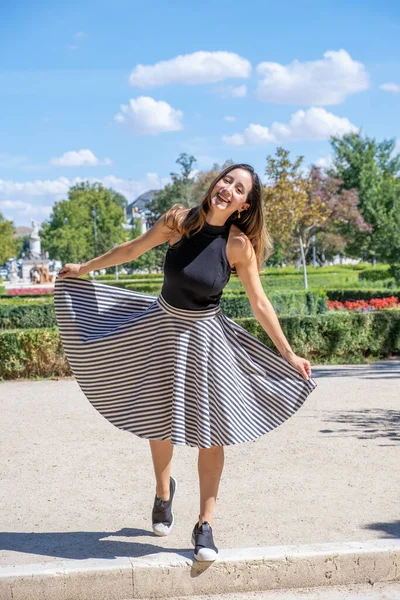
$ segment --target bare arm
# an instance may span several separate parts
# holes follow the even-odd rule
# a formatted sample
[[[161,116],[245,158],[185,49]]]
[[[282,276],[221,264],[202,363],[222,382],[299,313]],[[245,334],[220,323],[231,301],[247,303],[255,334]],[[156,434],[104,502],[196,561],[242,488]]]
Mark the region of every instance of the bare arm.
[[[283,332],[273,306],[267,297],[263,289],[259,275],[255,253],[250,241],[242,236],[233,239],[234,246],[235,262],[236,271],[244,287],[247,294],[255,317],[272,340],[282,356],[287,359],[295,354]]]
[[[255,253],[251,243],[247,236],[240,236],[233,239],[233,252],[235,256],[234,264],[238,275],[242,282],[248,296],[255,317],[272,340],[282,356],[286,360],[297,369],[304,379],[307,380],[311,377],[311,365],[308,360],[295,354],[283,332],[274,308],[264,292],[259,275]]]
[[[80,275],[87,274],[91,271],[122,264],[136,259],[149,250],[169,240],[172,233],[171,229],[167,225],[163,225],[164,215],[162,215],[151,228],[133,240],[130,240],[121,244],[116,247],[111,249],[104,254],[97,257],[82,264],[79,273]]]

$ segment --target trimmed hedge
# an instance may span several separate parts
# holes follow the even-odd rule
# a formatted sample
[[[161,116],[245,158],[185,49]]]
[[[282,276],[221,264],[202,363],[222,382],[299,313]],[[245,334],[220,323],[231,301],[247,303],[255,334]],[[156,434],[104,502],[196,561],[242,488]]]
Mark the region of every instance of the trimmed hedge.
[[[390,276],[394,278],[397,284],[400,285],[400,264],[394,264],[390,266],[389,271]]]
[[[390,294],[385,290],[324,290],[303,292],[303,291],[296,292],[272,290],[267,295],[279,317],[285,316],[314,315],[328,312],[327,300],[331,300],[343,302],[347,300],[353,301],[361,299],[368,301],[374,298],[382,298],[390,296],[396,296],[400,299],[400,290],[393,290]],[[53,298],[30,298],[29,301],[18,297],[0,302],[0,329],[21,329],[57,327],[57,323],[54,308]],[[232,318],[254,318],[249,299],[243,289],[235,293],[225,292],[221,298],[221,309],[228,316]],[[136,291],[157,295],[160,290],[140,288]]]
[[[348,311],[338,312],[332,311],[323,315],[303,317],[299,318],[288,316],[279,318],[283,331],[295,353],[305,357],[311,362],[318,362],[323,364],[359,363],[369,359],[386,358],[395,354],[400,355],[400,311],[387,309],[383,311],[374,311],[361,313]],[[268,336],[256,319],[248,320],[239,319],[236,321],[266,344],[270,345]]]
[[[329,300],[334,301],[339,301],[343,302],[347,300],[352,301],[364,299],[364,300],[368,301],[374,298],[383,298],[392,296],[396,296],[400,299],[400,288],[394,288],[389,290],[380,288],[378,289],[365,288],[367,289],[362,289],[326,290],[327,295]]]
[[[35,302],[23,303],[19,298],[14,301],[10,300],[0,304],[0,329],[24,329],[57,327],[57,324],[53,301],[46,301],[40,300]],[[311,292],[271,292],[269,298],[276,312],[281,315],[296,315],[319,314],[327,311],[327,298],[324,292],[315,293]],[[221,308],[224,313],[231,318],[254,317],[248,297],[244,294],[224,294],[221,299]]]
[[[9,304],[0,304],[0,329],[19,329],[42,328],[57,327],[53,302],[41,302],[39,303],[19,304],[15,305]]]
[[[335,312],[312,316],[293,317],[287,316],[280,318],[282,329],[295,353],[308,359],[312,363],[317,362],[321,364],[361,363],[368,359],[386,358],[394,354],[400,355],[400,311],[387,310],[363,313]],[[23,377],[45,377],[68,376],[72,374],[65,356],[57,328],[43,329],[11,330],[0,332],[0,379],[15,379]],[[235,321],[268,346],[275,350],[275,345],[255,318],[240,318]]]
[[[327,302],[328,298],[325,291],[311,292],[289,292],[276,290],[268,293],[268,298],[279,316],[288,315],[296,316],[305,315],[312,315],[325,313],[328,309]],[[246,317],[255,318],[249,300],[243,289],[242,294],[225,292],[221,298],[221,309],[227,316],[237,318]]]
[[[373,282],[393,277],[391,273],[388,265],[379,265],[379,266],[368,268],[360,272],[358,276],[360,281],[364,281],[362,280]]]

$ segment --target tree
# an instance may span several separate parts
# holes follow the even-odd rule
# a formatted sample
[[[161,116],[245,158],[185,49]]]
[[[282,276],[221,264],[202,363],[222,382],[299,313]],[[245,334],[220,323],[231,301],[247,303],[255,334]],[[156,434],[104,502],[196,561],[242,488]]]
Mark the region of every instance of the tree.
[[[305,290],[308,287],[303,238],[305,230],[310,227],[314,219],[313,208],[308,206],[308,194],[310,186],[309,179],[299,170],[303,161],[303,156],[299,156],[292,164],[289,158],[289,152],[282,147],[277,147],[276,153],[277,157],[267,156],[267,165],[265,171],[270,182],[263,188],[264,212],[270,233],[273,239],[277,241],[281,253],[284,248],[289,250],[295,237],[299,248],[303,267]]]
[[[156,220],[177,202],[181,203],[186,207],[192,206],[192,199],[191,190],[194,180],[190,175],[193,169],[193,166],[196,161],[195,157],[182,152],[176,161],[181,167],[181,174],[171,172],[170,175],[173,183],[165,185],[164,189],[157,193],[155,198],[148,204],[148,209],[151,214],[149,223],[154,224]]]
[[[300,219],[299,228],[302,233],[306,255],[311,249],[312,236],[316,234],[316,252],[319,263],[323,265],[327,257],[331,258],[338,253],[344,253],[347,242],[351,237],[353,231],[370,231],[371,227],[364,220],[358,209],[358,195],[356,189],[347,190],[342,188],[344,182],[324,174],[321,168],[311,164],[309,176],[308,202],[304,217],[304,222]]]
[[[14,237],[16,232],[15,226],[11,220],[6,220],[2,213],[0,213],[0,264],[2,264],[10,258],[16,257],[18,249],[18,243],[17,238]]]
[[[353,229],[346,245],[346,253],[355,257],[359,256],[367,260],[385,260],[391,262],[398,260],[400,249],[400,183],[399,179],[400,163],[400,154],[394,155],[395,139],[385,140],[379,143],[374,139],[364,136],[360,133],[349,133],[340,138],[332,135],[331,142],[333,153],[333,166],[327,173],[343,181],[342,187],[347,190],[356,188],[358,192],[360,211],[364,219],[371,227],[369,231]]]
[[[68,200],[64,200],[55,204],[48,221],[43,224],[41,234],[43,249],[48,251],[50,256],[60,260],[64,263],[68,262],[73,263],[84,262],[96,256],[103,254],[112,248],[115,243],[121,243],[125,241],[126,235],[123,227],[124,213],[121,203],[122,195],[112,190],[104,188],[100,183],[83,182],[71,187],[68,192]]]

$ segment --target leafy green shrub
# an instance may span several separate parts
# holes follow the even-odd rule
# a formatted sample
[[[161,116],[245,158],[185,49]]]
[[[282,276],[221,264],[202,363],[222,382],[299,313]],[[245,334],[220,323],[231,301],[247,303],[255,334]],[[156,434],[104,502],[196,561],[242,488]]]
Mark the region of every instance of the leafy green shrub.
[[[367,268],[359,272],[358,276],[360,281],[365,281],[372,282],[381,281],[392,277],[388,265],[381,265],[371,268]]]
[[[390,276],[394,278],[396,282],[396,284],[400,285],[400,264],[394,264],[390,266],[389,270]]]
[[[296,315],[319,314],[326,312],[327,308],[327,296],[324,291],[312,292],[303,292],[277,291],[275,290],[268,293],[268,297],[275,311],[280,315]],[[221,309],[227,316],[236,318],[243,317],[254,317],[248,297],[244,292],[242,294],[234,293],[224,293],[221,298]]]
[[[37,329],[15,330],[0,332],[0,379],[15,379],[21,377],[32,377],[71,376],[72,372],[66,358],[57,328],[50,329]]]
[[[0,303],[0,329],[17,329],[43,328],[56,327],[57,325],[53,302],[41,302],[37,303],[20,304],[12,303]]]
[[[341,290],[327,289],[326,292],[328,299],[332,301],[338,301],[343,302],[347,300],[351,301],[360,300],[364,300],[368,301],[374,298],[382,298],[387,297],[389,291],[380,289],[351,289]],[[390,296],[396,296],[400,298],[400,289],[392,289],[390,292]]]
[[[324,314],[309,316],[281,316],[280,321],[283,331],[295,353],[308,359],[312,364],[317,362],[321,364],[362,363],[368,360],[388,357],[400,354],[400,311],[388,310],[363,313],[345,312],[329,312]],[[22,377],[43,377],[68,376],[72,374],[63,350],[58,329],[41,329],[12,330],[0,332],[0,379],[16,379]],[[255,318],[240,318],[234,320],[255,337],[276,351],[274,344]]]

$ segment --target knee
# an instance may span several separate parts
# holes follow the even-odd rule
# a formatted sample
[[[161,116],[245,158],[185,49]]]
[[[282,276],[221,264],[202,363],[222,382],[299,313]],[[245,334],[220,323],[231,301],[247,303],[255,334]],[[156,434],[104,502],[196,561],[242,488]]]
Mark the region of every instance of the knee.
[[[203,448],[199,448],[199,457],[203,456],[206,457],[220,457],[224,456],[224,446],[209,446],[211,447]]]

